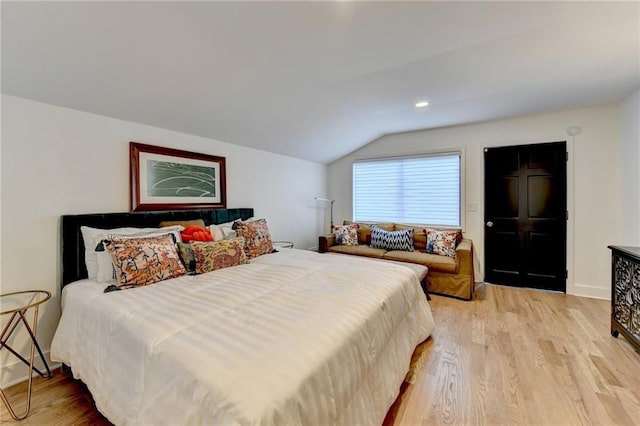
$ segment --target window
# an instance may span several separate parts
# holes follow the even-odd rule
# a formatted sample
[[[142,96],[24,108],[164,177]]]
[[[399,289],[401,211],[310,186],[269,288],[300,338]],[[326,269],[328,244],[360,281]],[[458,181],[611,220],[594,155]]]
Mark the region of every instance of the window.
[[[359,161],[353,163],[353,221],[359,221],[413,223],[461,227],[461,152],[408,157]]]

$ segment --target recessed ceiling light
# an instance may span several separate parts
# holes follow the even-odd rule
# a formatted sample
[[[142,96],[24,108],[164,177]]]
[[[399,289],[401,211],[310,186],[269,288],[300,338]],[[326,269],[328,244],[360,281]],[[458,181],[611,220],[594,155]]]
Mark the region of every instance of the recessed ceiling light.
[[[429,102],[425,101],[420,101],[415,104],[415,107],[420,108],[425,107],[429,105]]]

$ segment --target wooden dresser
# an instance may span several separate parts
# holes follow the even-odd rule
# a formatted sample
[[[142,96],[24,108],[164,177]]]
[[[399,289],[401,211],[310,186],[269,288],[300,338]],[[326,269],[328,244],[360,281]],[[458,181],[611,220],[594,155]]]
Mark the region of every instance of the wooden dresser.
[[[612,251],[612,292],[611,301],[612,305],[611,320],[611,335],[617,338],[620,333],[640,352],[640,247],[616,246],[608,246]]]

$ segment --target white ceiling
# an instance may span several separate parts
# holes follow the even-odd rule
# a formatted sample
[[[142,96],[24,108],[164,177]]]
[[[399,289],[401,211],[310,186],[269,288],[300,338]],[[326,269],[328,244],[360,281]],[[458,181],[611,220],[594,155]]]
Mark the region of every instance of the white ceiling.
[[[640,87],[640,2],[578,2],[333,2],[329,3],[307,2],[71,2],[2,2],[2,92],[13,95],[324,163],[331,162],[388,133],[444,126],[553,110],[616,102]],[[426,98],[432,105],[416,110],[414,102]]]

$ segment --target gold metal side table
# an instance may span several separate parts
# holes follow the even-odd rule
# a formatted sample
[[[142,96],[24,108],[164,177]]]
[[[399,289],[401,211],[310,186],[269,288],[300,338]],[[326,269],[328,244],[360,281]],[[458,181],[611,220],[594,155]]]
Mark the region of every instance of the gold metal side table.
[[[0,394],[3,402],[13,419],[17,420],[21,420],[27,417],[29,413],[31,400],[33,373],[34,371],[44,378],[51,378],[51,372],[39,345],[36,339],[39,306],[51,298],[51,292],[40,290],[30,290],[10,293],[0,295],[0,315],[11,315],[10,319],[3,328],[0,334],[0,350],[5,348],[29,367],[28,390],[28,394],[25,412],[21,416],[16,415],[5,394],[4,390],[0,389]],[[21,322],[29,334],[31,341],[30,356],[28,360],[15,350],[7,343],[14,332]],[[46,374],[34,366],[35,352],[36,348],[46,369]],[[33,309],[33,319],[30,325],[26,315],[29,309]]]
[[[272,241],[272,244],[275,249],[292,248],[294,247],[294,243],[290,241]]]

